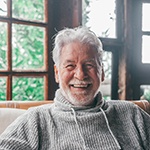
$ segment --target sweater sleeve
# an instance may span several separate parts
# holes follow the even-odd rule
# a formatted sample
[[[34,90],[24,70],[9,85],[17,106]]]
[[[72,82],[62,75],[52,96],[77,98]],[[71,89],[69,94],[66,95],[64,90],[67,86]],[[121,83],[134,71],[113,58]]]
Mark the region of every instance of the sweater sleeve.
[[[133,113],[135,118],[134,119],[134,120],[137,130],[138,131],[142,142],[141,144],[142,144],[144,149],[149,149],[150,147],[150,115],[148,114],[140,108],[137,106],[138,107],[134,107],[134,113]]]
[[[0,136],[0,149],[11,150],[27,150],[31,149],[33,150],[38,149],[38,129],[38,123],[37,125],[38,118],[38,114],[34,113],[33,112],[29,110],[24,114],[22,115],[18,118],[10,125],[7,128]]]

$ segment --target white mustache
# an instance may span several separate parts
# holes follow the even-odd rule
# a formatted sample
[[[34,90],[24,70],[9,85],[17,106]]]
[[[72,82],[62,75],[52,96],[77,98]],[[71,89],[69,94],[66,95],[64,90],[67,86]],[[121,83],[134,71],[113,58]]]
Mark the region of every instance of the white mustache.
[[[81,85],[92,84],[92,82],[90,81],[81,81],[78,80],[74,81],[70,81],[69,85],[70,84],[75,85]]]

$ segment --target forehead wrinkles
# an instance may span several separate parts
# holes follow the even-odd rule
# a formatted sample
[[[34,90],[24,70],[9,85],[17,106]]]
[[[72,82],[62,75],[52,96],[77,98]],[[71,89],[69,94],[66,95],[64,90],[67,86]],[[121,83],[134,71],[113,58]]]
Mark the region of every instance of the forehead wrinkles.
[[[82,60],[81,58],[81,63],[93,63],[97,64],[97,62],[96,58],[90,58],[92,59],[88,59]],[[66,59],[63,64],[72,63],[76,63],[76,60],[74,60]]]
[[[69,43],[65,45],[64,46],[61,51],[61,53],[60,57],[61,61],[67,59],[67,57],[69,61],[69,59],[72,60],[78,59],[82,60],[83,58],[83,60],[87,59],[87,61],[89,61],[88,59],[93,59],[92,61],[96,60],[98,56],[97,53],[97,52],[94,48],[93,46],[87,44],[83,44],[76,42],[72,42],[74,43]]]

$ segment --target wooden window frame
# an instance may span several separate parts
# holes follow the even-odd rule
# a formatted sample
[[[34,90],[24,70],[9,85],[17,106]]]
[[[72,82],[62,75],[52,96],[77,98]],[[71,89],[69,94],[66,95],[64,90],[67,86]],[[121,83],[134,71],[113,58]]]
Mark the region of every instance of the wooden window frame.
[[[132,56],[136,58],[134,59],[133,63],[132,76],[133,81],[132,83],[133,95],[133,99],[140,99],[141,93],[140,85],[150,85],[150,80],[149,76],[150,72],[150,64],[148,63],[142,63],[142,36],[145,35],[150,35],[150,31],[146,32],[143,32],[142,29],[142,4],[145,3],[150,3],[150,1],[148,0],[141,0],[143,1],[137,0],[139,1],[136,1],[132,4],[137,7],[133,7],[133,24],[132,22],[133,30],[132,32],[133,36],[133,51]],[[133,27],[136,26],[136,28]]]
[[[51,100],[53,99],[55,95],[55,91],[58,89],[58,85],[55,81],[53,63],[51,52],[53,48],[53,40],[52,38],[57,32],[65,27],[75,27],[81,25],[82,12],[82,8],[81,1],[79,0],[67,0],[63,1],[57,0],[43,0],[45,3],[45,23],[41,22],[28,21],[28,22],[19,19],[15,19],[11,17],[8,20],[8,17],[4,17],[0,16],[0,22],[9,22],[8,33],[9,31],[8,38],[8,45],[9,43],[8,50],[8,54],[9,64],[11,64],[12,63],[10,58],[11,58],[12,53],[11,38],[11,23],[14,22],[24,24],[28,24],[37,26],[41,26],[45,28],[45,46],[44,44],[45,52],[44,56],[45,58],[45,70],[43,71],[26,71],[22,72],[22,71],[18,72],[12,71],[12,69],[10,66],[9,71],[0,71],[0,77],[5,76],[9,77],[8,78],[7,87],[7,101],[12,100],[12,77],[15,76],[25,76],[29,77],[32,76],[36,76],[41,77],[39,76],[44,76],[45,83],[44,88],[44,100]],[[12,0],[7,0],[8,4],[8,10],[10,10],[10,14],[8,14],[8,16],[12,16],[12,12],[11,8],[12,4]]]
[[[8,66],[7,70],[1,70],[0,73],[0,77],[5,77],[7,78],[6,82],[6,100],[12,100],[12,78],[15,77],[43,77],[44,79],[44,100],[52,99],[53,95],[54,97],[53,87],[50,85],[54,85],[54,81],[52,81],[53,77],[53,68],[49,66],[53,66],[53,62],[51,58],[51,54],[50,51],[52,47],[51,45],[52,45],[51,41],[48,39],[51,39],[53,32],[51,32],[50,23],[51,19],[52,21],[52,16],[50,15],[52,10],[48,8],[52,8],[52,2],[49,2],[49,0],[44,0],[44,22],[34,21],[30,21],[21,19],[13,18],[12,15],[12,0],[7,0],[7,10],[8,14],[6,17],[0,16],[0,22],[4,22],[7,23],[7,56]],[[14,23],[24,25],[34,26],[43,27],[45,31],[44,42],[44,60],[45,70],[39,71],[41,70],[35,71],[37,70],[27,70],[23,71],[23,70],[20,71],[15,69],[14,71],[12,68],[12,24]]]
[[[102,42],[104,47],[103,49],[108,52],[111,52],[112,54],[112,65],[111,84],[111,99],[119,99],[119,93],[118,95],[119,85],[119,61],[120,53],[123,48],[123,40],[122,36],[124,31],[123,28],[123,23],[122,19],[124,15],[123,9],[123,5],[122,5],[124,0],[116,0],[116,38],[100,38]]]

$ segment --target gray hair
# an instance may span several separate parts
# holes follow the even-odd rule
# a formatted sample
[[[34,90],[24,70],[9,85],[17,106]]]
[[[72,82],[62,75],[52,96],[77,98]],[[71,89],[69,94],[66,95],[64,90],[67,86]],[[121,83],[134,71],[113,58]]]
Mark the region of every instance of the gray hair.
[[[103,54],[102,44],[100,40],[95,34],[95,33],[89,30],[88,28],[84,27],[77,27],[75,28],[66,28],[58,32],[55,38],[54,44],[53,55],[53,60],[56,65],[59,65],[60,61],[59,63],[62,48],[66,45],[70,43],[78,41],[82,43],[82,44],[86,44],[91,46],[94,47],[97,52],[97,58],[100,65],[102,62],[102,52]]]

